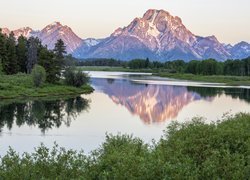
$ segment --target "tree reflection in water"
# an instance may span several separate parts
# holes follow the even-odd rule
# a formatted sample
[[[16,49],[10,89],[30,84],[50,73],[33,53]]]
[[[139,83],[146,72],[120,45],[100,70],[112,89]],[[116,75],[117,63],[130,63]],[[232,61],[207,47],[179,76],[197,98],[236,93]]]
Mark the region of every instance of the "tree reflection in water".
[[[69,127],[71,123],[80,113],[89,109],[89,100],[85,99],[81,97],[73,97],[75,98],[52,100],[37,100],[22,102],[14,102],[0,105],[0,133],[2,128],[6,125],[8,129],[12,129],[13,123],[16,123],[19,127],[23,125],[33,126],[37,126],[44,134],[48,130],[54,128],[59,128],[63,124]]]

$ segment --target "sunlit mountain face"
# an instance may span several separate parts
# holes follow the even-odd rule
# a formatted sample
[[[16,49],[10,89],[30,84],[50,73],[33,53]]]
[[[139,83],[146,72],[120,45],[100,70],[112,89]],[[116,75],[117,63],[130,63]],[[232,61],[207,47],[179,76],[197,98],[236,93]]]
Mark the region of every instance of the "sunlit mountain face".
[[[92,79],[93,85],[102,91],[110,97],[115,104],[124,106],[128,109],[131,114],[139,116],[142,121],[147,124],[158,123],[163,122],[169,120],[175,119],[180,111],[186,106],[190,103],[198,100],[203,99],[199,94],[193,91],[188,91],[187,87],[168,86],[158,85],[149,85],[135,84],[128,80],[116,80],[110,79],[106,80],[102,79]],[[209,101],[213,98],[204,98]]]

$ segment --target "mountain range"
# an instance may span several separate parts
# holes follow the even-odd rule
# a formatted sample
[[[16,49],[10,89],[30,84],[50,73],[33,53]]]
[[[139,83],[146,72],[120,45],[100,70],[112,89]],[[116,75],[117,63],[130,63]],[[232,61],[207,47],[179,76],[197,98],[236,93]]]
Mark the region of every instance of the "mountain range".
[[[135,18],[128,26],[115,30],[109,37],[101,39],[87,38],[89,39],[83,39],[76,35],[71,28],[58,22],[55,22],[38,31],[33,30],[29,27],[18,29],[13,31],[16,38],[22,35],[26,37],[34,36],[39,38],[43,44],[48,46],[51,50],[58,39],[62,39],[65,43],[67,47],[67,52],[80,59],[95,58],[111,58],[123,60],[129,60],[137,58],[148,58],[151,60],[156,60],[165,61],[181,59],[186,61],[193,60],[198,60],[212,58],[222,61],[228,59],[242,59],[250,56],[250,44],[243,41],[235,45],[226,44],[219,42],[215,36],[202,37],[194,34],[187,29],[180,18],[176,16],[172,16],[168,11],[151,9],[144,14],[142,18]],[[8,35],[11,31],[7,28],[3,28],[2,32]]]

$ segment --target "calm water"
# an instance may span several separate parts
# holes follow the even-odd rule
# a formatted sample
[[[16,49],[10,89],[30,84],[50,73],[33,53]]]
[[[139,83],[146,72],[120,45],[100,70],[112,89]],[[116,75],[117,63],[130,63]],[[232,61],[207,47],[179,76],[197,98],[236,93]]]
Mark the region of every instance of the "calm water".
[[[47,146],[51,147],[55,141],[61,146],[79,150],[83,149],[87,153],[98,147],[104,140],[106,132],[115,134],[120,133],[132,134],[148,142],[153,139],[158,140],[166,126],[172,121],[188,121],[195,116],[201,116],[205,117],[207,122],[215,121],[226,113],[233,114],[240,112],[250,112],[250,89],[247,87],[235,88],[236,87],[225,88],[223,84],[217,84],[199,83],[183,81],[177,81],[149,76],[146,74],[141,74],[110,72],[90,72],[92,84],[96,91],[90,95],[84,95],[80,97],[73,97],[50,100],[46,99],[26,100],[21,100],[17,102],[2,100],[0,102],[0,155],[5,154],[9,146],[21,153],[25,151],[31,152],[37,146],[42,142]]]

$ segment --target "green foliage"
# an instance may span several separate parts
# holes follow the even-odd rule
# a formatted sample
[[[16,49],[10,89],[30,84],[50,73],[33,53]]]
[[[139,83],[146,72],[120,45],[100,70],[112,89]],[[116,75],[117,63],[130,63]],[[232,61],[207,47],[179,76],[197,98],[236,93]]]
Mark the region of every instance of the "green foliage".
[[[46,74],[45,70],[42,66],[38,65],[35,65],[33,69],[31,74],[32,76],[33,82],[35,87],[39,87],[45,82],[46,78]]]
[[[234,86],[241,85],[250,85],[250,77],[248,76],[236,76],[218,75],[205,75],[207,76],[201,75],[188,74],[176,73],[169,73],[161,72],[156,75],[158,75],[162,77],[172,78],[176,79],[180,79],[194,81],[206,82],[219,83],[225,83],[228,85],[236,85]]]
[[[67,150],[60,148],[56,145],[50,150],[43,145],[36,149],[34,153],[30,154],[18,155],[14,150],[10,149],[7,155],[1,158],[0,163],[0,178],[5,179],[74,179],[82,178],[83,179],[250,179],[250,161],[249,157],[250,151],[250,114],[239,114],[234,117],[228,117],[223,120],[216,123],[207,124],[200,118],[195,118],[192,122],[181,124],[175,122],[167,128],[163,137],[156,143],[150,146],[146,144],[141,140],[128,135],[106,136],[106,141],[96,150],[86,157],[82,152],[78,153],[72,150]]]
[[[143,177],[147,172],[146,166],[144,167],[142,166],[148,162],[145,162],[150,155],[149,150],[147,145],[143,143],[143,141],[137,138],[133,138],[132,136],[124,135],[113,136],[111,135],[106,135],[106,140],[99,149],[93,151],[86,164],[84,175],[85,179],[133,179],[136,177]]]
[[[17,60],[16,51],[16,46],[14,34],[12,31],[6,41],[6,56],[3,60],[2,58],[3,69],[6,74],[15,74],[17,73],[19,69]]]
[[[157,145],[155,153],[158,158],[164,161],[159,161],[158,167],[162,167],[162,170],[175,179],[178,179],[182,177],[192,177],[198,179],[207,179],[208,177],[212,179],[248,179],[250,170],[249,158],[250,146],[249,147],[250,139],[250,134],[248,130],[250,127],[250,119],[249,115],[239,114],[234,118],[230,118],[226,121],[217,125],[213,124],[209,125],[205,124],[199,119],[194,120],[192,123],[180,124],[174,124],[168,129],[165,135]]]
[[[4,73],[3,72],[3,66],[7,58],[7,53],[6,44],[7,38],[6,36],[2,34],[2,31],[0,27],[0,74]]]
[[[61,69],[58,69],[57,67],[57,63],[55,59],[55,55],[54,55],[53,51],[48,50],[46,47],[42,47],[39,54],[39,58],[38,63],[45,68],[47,77],[46,78],[47,82],[52,83],[58,82],[60,78],[60,75]]]
[[[73,68],[67,68],[64,74],[65,82],[66,85],[77,87],[79,88],[80,87],[87,84],[89,81],[89,76],[85,73],[80,70],[77,71]]]
[[[183,60],[168,61],[164,62],[154,61],[153,62],[148,59],[136,59],[126,62],[121,62],[117,60],[109,59],[95,59],[77,62],[79,66],[106,66],[114,67],[118,66],[123,67],[122,71],[148,71],[157,72],[180,73],[185,73],[189,74],[209,76],[216,75],[244,76],[250,76],[250,57],[244,59],[240,60],[228,60],[224,62],[220,62],[213,59],[197,60],[193,60],[188,62],[184,62]],[[109,68],[107,67],[104,70]]]
[[[54,83],[60,80],[61,74],[61,72],[64,67],[65,63],[64,58],[65,53],[66,55],[66,47],[61,39],[59,39],[56,43],[53,51],[54,53],[54,58],[52,59],[50,59],[49,69],[48,74],[49,74],[48,78],[48,82]]]
[[[27,63],[26,62],[27,73],[30,74],[32,70],[35,65],[36,63],[37,65],[38,57],[38,46],[37,39],[33,37],[30,37],[28,41],[28,42]]]
[[[142,69],[149,68],[149,60],[147,59],[148,60],[137,59],[129,61],[128,66],[129,68],[134,69]]]
[[[23,73],[27,72],[27,67],[26,67],[28,56],[27,58],[28,48],[28,40],[24,37],[22,35],[18,38],[17,43],[16,49],[17,55],[18,64],[19,68],[19,71]]]
[[[80,61],[78,60],[76,64],[76,65],[81,66],[101,66],[118,67],[125,67],[127,66],[127,62],[119,60],[111,59],[113,58],[109,59],[101,58],[97,59],[93,58],[94,59],[88,59]]]
[[[66,48],[62,40],[58,40],[53,51],[48,50],[47,46],[43,46],[41,42],[38,38],[31,37],[27,40],[25,37],[21,36],[16,40],[12,31],[8,37],[0,32],[0,63],[3,70],[7,75],[15,74],[19,72],[26,73],[30,74],[33,68],[37,63],[45,68],[47,75],[47,79],[46,77],[47,82],[52,83],[56,83],[60,80],[61,74],[63,68],[65,63],[64,56],[66,52]],[[74,60],[73,58],[68,56],[67,61],[67,65],[71,65]]]
[[[12,149],[9,150],[8,154],[1,159],[0,170],[0,178],[9,179],[52,179],[54,176],[58,179],[75,179],[79,177],[84,166],[85,161],[86,157],[84,156],[82,152],[78,153],[71,150],[67,150],[63,148],[59,148],[56,144],[51,151],[43,145],[39,146],[32,155],[26,153],[21,157]]]
[[[60,38],[56,43],[54,49],[55,55],[57,59],[62,60],[63,59],[65,54],[66,54],[66,47],[64,43]]]

